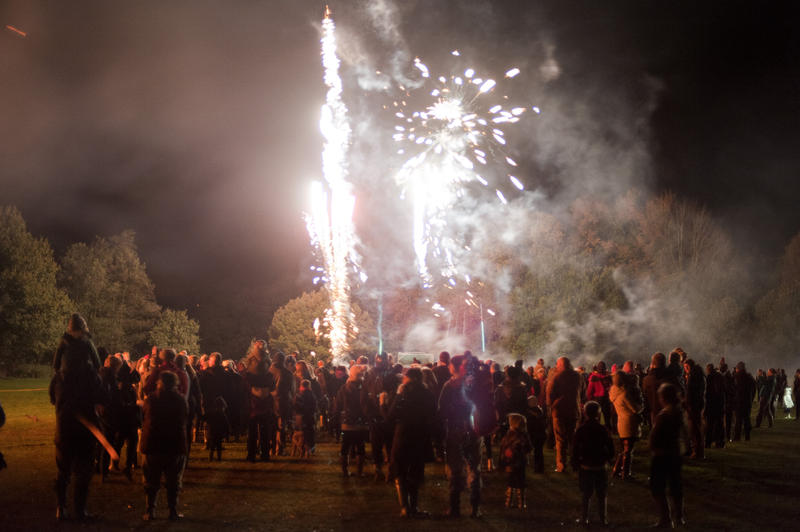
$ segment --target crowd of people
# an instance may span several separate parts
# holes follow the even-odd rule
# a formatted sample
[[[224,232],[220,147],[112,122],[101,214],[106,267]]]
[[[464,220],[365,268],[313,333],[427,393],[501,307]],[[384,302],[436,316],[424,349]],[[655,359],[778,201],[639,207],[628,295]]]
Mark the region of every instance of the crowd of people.
[[[740,361],[731,372],[724,359],[703,369],[681,349],[652,355],[648,370],[632,361],[610,367],[599,361],[590,371],[561,356],[550,369],[542,358],[529,368],[520,360],[506,367],[468,352],[454,356],[442,351],[438,363],[399,365],[386,352],[336,365],[320,362],[313,366],[296,354],[270,353],[264,340],[254,340],[241,360],[223,359],[220,353],[198,356],[154,346],[150,354],[133,361],[127,353],[108,354],[93,345],[85,319],[74,314],[56,352],[50,394],[56,409],[57,519],[67,518],[67,485],[74,481],[73,516],[85,520],[89,483],[94,470],[104,477],[115,468],[132,480],[134,470],[141,468],[146,500],[145,521],[156,517],[156,501],[163,476],[170,519],[179,519],[178,498],[192,443],[203,443],[209,460],[222,460],[225,442],[246,437],[246,461],[269,461],[289,454],[303,458],[314,456],[318,435],[326,434],[338,443],[342,477],[364,476],[368,441],[376,480],[394,482],[403,517],[422,517],[418,499],[427,462],[445,462],[449,488],[448,517],[461,516],[461,494],[467,490],[472,517],[480,517],[482,471],[497,471],[506,476],[505,507],[526,509],[526,473],[544,473],[544,446],[555,448],[555,473],[577,472],[581,495],[580,524],[589,525],[590,500],[596,498],[599,523],[607,524],[607,488],[610,474],[623,481],[633,479],[634,446],[647,428],[650,453],[649,485],[658,513],[657,526],[668,527],[685,523],[681,476],[682,460],[702,460],[707,449],[751,437],[751,407],[757,400],[756,428],[765,420],[770,428],[784,396],[789,383],[784,370],[759,371],[755,379]],[[800,393],[800,370],[796,371],[792,388],[795,407]]]

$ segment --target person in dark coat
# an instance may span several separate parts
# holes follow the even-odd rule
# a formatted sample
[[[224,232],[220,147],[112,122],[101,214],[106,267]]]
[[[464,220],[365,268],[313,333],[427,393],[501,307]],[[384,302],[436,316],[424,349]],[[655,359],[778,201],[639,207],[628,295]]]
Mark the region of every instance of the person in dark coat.
[[[294,398],[296,391],[296,380],[294,374],[286,368],[286,357],[284,353],[278,352],[272,360],[272,364],[269,371],[272,375],[275,387],[272,393],[275,411],[277,418],[276,454],[280,455],[284,454],[288,435],[293,422],[293,408]]]
[[[651,363],[649,371],[642,381],[642,391],[647,408],[650,414],[650,424],[652,425],[661,408],[657,393],[658,390],[662,384],[669,382],[680,388],[677,378],[672,370],[667,369],[666,364],[666,356],[662,353],[658,352],[653,355],[651,359]]]
[[[546,438],[546,428],[547,426],[545,413],[540,406],[536,395],[532,395],[528,397],[526,415],[526,424],[533,451],[533,459],[534,473],[544,473],[544,460],[543,449]]]
[[[418,368],[409,368],[400,387],[391,403],[387,418],[394,427],[390,456],[390,476],[394,478],[402,516],[415,516],[426,515],[418,510],[419,490],[423,482],[425,462],[433,461],[432,439],[437,431],[436,400],[432,392],[422,382],[422,371]]]
[[[296,431],[301,431],[303,436],[303,452],[309,451],[315,447],[315,418],[317,410],[317,400],[315,395],[312,390],[311,380],[303,378],[295,398],[294,408],[295,416],[294,426]]]
[[[725,438],[728,442],[732,442],[734,423],[734,416],[736,400],[736,388],[734,376],[723,359],[719,367],[719,371],[723,378],[725,399],[724,422]]]
[[[772,428],[774,420],[772,405],[773,398],[775,391],[775,370],[770,368],[765,375],[763,371],[759,370],[759,376],[756,382],[759,401],[759,410],[756,419],[755,428],[760,428],[763,418],[767,418],[768,427]]]
[[[101,364],[97,349],[91,341],[88,326],[84,318],[76,312],[70,318],[67,329],[63,336],[54,356],[53,365],[54,371],[63,373],[81,371],[87,363],[96,372],[100,371]],[[74,340],[88,341],[88,347],[76,349]]]
[[[145,399],[143,411],[144,415],[141,446],[143,457],[143,472],[146,501],[146,510],[143,520],[151,520],[155,518],[156,500],[163,474],[165,480],[170,520],[176,520],[184,516],[178,512],[178,497],[181,486],[187,448],[186,425],[188,417],[188,405],[184,395],[178,391],[178,378],[172,371],[161,371],[156,391]]]
[[[751,425],[751,410],[756,391],[756,383],[752,376],[746,370],[745,362],[739,362],[735,367],[734,380],[735,388],[734,403],[735,425],[733,441],[740,441],[743,429],[744,433],[745,441],[750,441]]]
[[[658,395],[661,406],[649,436],[649,445],[652,455],[650,475],[650,490],[656,504],[659,517],[655,527],[671,528],[675,525],[685,525],[681,471],[682,465],[680,447],[680,437],[683,430],[683,416],[680,406],[680,395],[677,385],[665,383],[658,388]],[[672,519],[666,494],[668,485],[672,502]]]
[[[438,388],[434,391],[435,397],[438,398],[444,385],[451,377],[449,365],[450,361],[450,353],[446,351],[442,351],[439,355],[438,365],[431,369],[432,370],[436,378]]]
[[[230,417],[228,405],[223,396],[217,396],[211,409],[207,412],[206,416],[208,448],[209,452],[209,461],[213,460],[214,453],[216,452],[218,461],[221,461],[221,457],[223,449],[223,441],[229,437],[231,430]]]
[[[726,402],[725,377],[711,364],[706,365],[706,384],[705,407],[706,433],[705,444],[706,448],[710,448],[713,442],[716,448],[724,448],[726,437],[724,424],[725,418]]]
[[[190,364],[187,356],[183,354],[179,354],[176,358],[176,364],[178,368],[186,371],[189,383],[189,390],[187,399],[188,407],[187,432],[187,463],[191,450],[193,427],[202,415],[202,394],[197,373],[192,365]]]
[[[515,366],[511,366],[506,369],[505,380],[496,389],[494,395],[494,402],[497,419],[499,423],[499,437],[501,440],[508,428],[508,415],[512,413],[524,415],[527,410],[528,387],[521,380],[522,370]]]
[[[560,357],[557,361],[556,368],[548,378],[547,391],[547,404],[551,413],[553,430],[555,438],[556,460],[556,472],[562,473],[566,471],[568,448],[572,441],[579,415],[580,403],[581,377],[572,367],[567,357]]]
[[[365,402],[365,393],[363,389],[363,375],[365,371],[365,366],[355,365],[350,368],[349,378],[339,390],[334,401],[334,411],[341,421],[341,427],[342,431],[340,456],[342,473],[345,478],[349,477],[348,460],[351,450],[355,450],[357,458],[358,477],[363,476],[363,469],[365,457],[365,442],[369,435]]]
[[[116,449],[116,436],[120,429],[119,425],[122,418],[122,400],[120,384],[117,377],[122,364],[121,359],[114,356],[107,356],[103,367],[100,371],[101,385],[108,402],[103,409],[100,417],[101,427],[106,438]],[[106,481],[110,468],[118,469],[119,465],[117,460],[112,466],[109,453],[102,448],[98,448],[100,455],[99,464],[102,481]]]
[[[378,353],[375,358],[375,365],[367,371],[364,378],[365,404],[369,425],[372,456],[375,467],[375,480],[386,480],[382,470],[385,458],[384,451],[386,451],[386,459],[388,457],[392,443],[393,434],[390,426],[381,414],[379,398],[386,390],[384,386],[387,377],[394,374],[392,368],[388,363],[386,353]],[[395,383],[393,392],[397,389]]]
[[[453,517],[460,517],[460,494],[468,484],[470,492],[470,502],[472,506],[472,517],[478,517],[481,497],[480,454],[479,435],[474,424],[476,406],[469,397],[467,356],[453,356],[450,361],[451,378],[444,385],[438,403],[438,414],[445,428],[445,449],[449,488],[449,505],[448,516]]]
[[[67,331],[62,338],[54,359],[55,372],[50,385],[50,399],[56,410],[56,424],[55,443],[58,472],[56,483],[57,505],[56,518],[62,520],[67,518],[67,489],[70,481],[74,476],[74,516],[81,520],[91,518],[86,509],[96,441],[87,426],[98,426],[97,405],[107,405],[108,399],[104,393],[98,373],[99,361],[96,349],[90,338],[87,324],[79,314],[73,314],[69,321]]]
[[[526,509],[526,478],[527,456],[533,448],[528,433],[525,416],[518,413],[509,413],[507,422],[508,428],[500,443],[499,466],[500,470],[506,473],[506,489],[505,508],[512,508],[515,503],[520,510]]]
[[[343,387],[347,380],[347,369],[341,365],[335,367],[330,379],[326,383],[328,394],[329,403],[331,406],[329,431],[334,438],[337,444],[340,442],[341,434],[342,433],[340,412],[337,412],[333,407],[335,399],[338,394],[339,390]]]
[[[270,452],[275,449],[276,422],[273,393],[275,388],[273,376],[268,369],[268,359],[265,352],[261,353],[257,347],[247,358],[247,369],[243,375],[247,396],[248,420],[247,461],[255,462],[257,453],[262,461],[270,461]]]
[[[705,400],[706,388],[705,377],[701,368],[691,359],[687,359],[684,364],[685,372],[686,391],[685,402],[688,421],[688,429],[691,452],[690,458],[695,459],[703,459],[705,446],[703,428],[703,414],[705,406]]]
[[[792,387],[795,406],[795,419],[796,421],[800,419],[800,369],[797,369],[794,376],[793,387]]]
[[[579,487],[582,495],[581,517],[578,521],[580,525],[589,526],[589,506],[592,494],[596,494],[598,509],[601,525],[607,526],[607,489],[608,481],[607,464],[615,457],[615,450],[610,431],[600,423],[601,405],[595,401],[588,401],[584,406],[584,422],[575,432],[572,444],[571,466],[578,472]]]

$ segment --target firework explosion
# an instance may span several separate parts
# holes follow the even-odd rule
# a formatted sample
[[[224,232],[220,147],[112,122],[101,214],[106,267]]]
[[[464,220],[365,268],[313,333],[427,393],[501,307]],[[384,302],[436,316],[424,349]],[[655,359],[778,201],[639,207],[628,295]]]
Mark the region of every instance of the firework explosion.
[[[349,348],[349,337],[358,333],[354,317],[351,309],[349,275],[351,268],[357,273],[358,258],[354,248],[356,240],[352,218],[355,201],[350,184],[346,179],[346,154],[350,136],[350,129],[347,119],[347,109],[342,100],[342,82],[339,76],[339,60],[336,52],[335,27],[328,8],[322,23],[322,61],[324,69],[324,82],[327,87],[326,103],[322,106],[320,128],[325,140],[322,156],[325,183],[313,182],[311,194],[311,214],[306,221],[312,242],[321,253],[325,266],[311,268],[318,272],[315,282],[326,282],[331,306],[326,312],[324,322],[329,330],[332,357],[338,362],[348,355]]]
[[[415,58],[414,66],[422,79],[421,87],[411,92],[400,86],[406,98],[394,101],[391,108],[396,120],[393,138],[400,146],[396,153],[408,157],[395,178],[405,198],[411,199],[413,214],[413,242],[418,271],[426,287],[431,287],[436,277],[428,263],[435,259],[438,276],[453,288],[460,279],[470,285],[469,274],[459,272],[457,257],[471,250],[462,242],[457,242],[448,231],[448,215],[460,198],[464,197],[474,182],[488,188],[494,179],[488,176],[502,173],[515,190],[524,190],[524,184],[513,173],[518,164],[503,150],[507,143],[503,125],[517,123],[528,108],[539,114],[538,107],[507,106],[507,97],[497,95],[495,80],[478,76],[472,67],[457,75],[433,77],[425,64]],[[503,204],[508,203],[501,185],[497,183],[493,185],[498,200]],[[418,98],[424,93],[425,103],[416,111],[409,101]],[[521,73],[517,67],[504,73],[507,80]],[[455,50],[451,55],[460,56]]]

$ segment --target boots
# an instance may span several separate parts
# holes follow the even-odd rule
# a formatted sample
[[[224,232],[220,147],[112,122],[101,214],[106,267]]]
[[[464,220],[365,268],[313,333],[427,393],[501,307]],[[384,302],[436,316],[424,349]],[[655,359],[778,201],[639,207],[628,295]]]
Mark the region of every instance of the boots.
[[[666,496],[662,495],[654,496],[654,499],[659,517],[658,521],[654,524],[653,524],[651,528],[672,528],[672,523],[670,519],[670,514]]]
[[[626,453],[623,458],[622,471],[622,478],[625,480],[634,480],[634,477],[631,472],[632,466],[632,453]]]
[[[209,462],[212,462],[214,457],[214,450],[212,449],[210,450],[209,451]]]
[[[577,520],[577,524],[581,526],[589,526],[589,519],[588,517],[589,513],[589,509],[590,497],[585,494],[582,494],[581,505],[581,517]]]
[[[359,477],[363,477],[363,471],[365,459],[365,455],[358,455],[357,458],[357,476]]]
[[[506,494],[505,502],[504,506],[507,508],[511,508],[513,506],[513,502],[515,490],[511,487],[507,487],[506,489],[505,496]]]
[[[460,511],[460,493],[451,493],[449,499],[449,508],[446,516],[453,518],[458,518],[461,516]]]
[[[430,516],[427,512],[419,510],[418,505],[419,490],[418,486],[408,486],[407,488],[409,500],[409,510],[412,516],[422,518],[426,518]]]
[[[68,513],[66,508],[67,488],[67,484],[57,481],[56,480],[55,490],[57,494],[57,500],[56,519],[60,521],[68,519]]]
[[[183,518],[184,516],[183,514],[178,512],[178,495],[177,490],[175,491],[168,490],[167,494],[169,510],[169,519],[174,521]]]
[[[344,478],[348,478],[350,475],[348,469],[348,458],[346,455],[340,457],[341,465],[341,470]]]
[[[608,526],[607,513],[607,496],[597,497],[598,508],[598,512],[600,519],[601,526]]]
[[[88,496],[88,492],[89,484],[76,483],[74,497],[74,506],[75,518],[81,520],[88,520],[93,518],[93,516],[87,512],[86,507]]]
[[[221,461],[222,449],[218,449],[217,452],[217,460],[220,461]]]
[[[673,521],[675,526],[686,526],[685,512],[684,509],[683,496],[674,497],[674,495],[671,499],[672,505]]]
[[[395,482],[396,489],[399,503],[401,507],[401,517],[407,517],[411,514],[409,501],[408,492],[404,484],[398,478]]]
[[[382,469],[382,465],[376,464],[374,478],[375,482],[379,482],[382,481],[387,480],[387,478],[384,474]]]
[[[517,505],[518,509],[522,510],[526,510],[527,508],[525,490],[524,488],[516,490],[517,500]]]
[[[612,471],[612,476],[616,478],[623,478],[624,462],[624,452],[621,452],[618,456]]]
[[[148,521],[155,519],[155,509],[156,497],[157,493],[146,493],[146,510],[142,517],[143,520]]]

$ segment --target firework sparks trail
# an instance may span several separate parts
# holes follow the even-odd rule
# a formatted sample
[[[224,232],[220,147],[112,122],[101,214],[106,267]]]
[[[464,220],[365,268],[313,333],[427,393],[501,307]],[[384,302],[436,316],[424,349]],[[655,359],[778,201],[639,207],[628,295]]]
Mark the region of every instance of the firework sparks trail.
[[[15,34],[20,37],[25,38],[27,37],[27,33],[11,25],[6,25],[5,28],[9,31]]]
[[[416,58],[413,65],[425,82],[413,94],[402,87],[406,97],[393,102],[391,108],[396,120],[392,138],[400,145],[396,153],[408,157],[395,178],[405,197],[412,202],[413,224],[413,244],[419,274],[425,287],[431,287],[437,275],[446,281],[446,286],[455,287],[459,279],[470,283],[469,275],[459,272],[458,257],[469,251],[463,242],[458,242],[448,231],[448,215],[460,198],[468,194],[470,184],[475,183],[489,187],[491,174],[503,173],[515,190],[525,190],[522,181],[513,174],[518,163],[505,152],[507,142],[503,125],[519,122],[523,114],[529,110],[540,113],[539,107],[508,106],[506,97],[496,96],[497,81],[479,76],[472,67],[457,75],[435,77],[424,63]],[[419,99],[419,92],[424,92],[427,104],[416,110],[408,100]],[[495,184],[495,195],[503,205],[507,200],[501,185]],[[506,80],[517,76],[521,71],[515,67],[505,73]],[[431,258],[435,259],[438,271],[433,273],[429,264]],[[460,56],[459,51],[452,51],[453,56]]]
[[[311,195],[312,213],[306,222],[312,242],[320,251],[326,268],[313,268],[321,274],[314,280],[326,282],[331,305],[327,311],[324,322],[328,326],[331,345],[331,353],[335,361],[340,362],[349,352],[349,337],[358,333],[350,302],[349,270],[358,271],[358,259],[355,249],[355,236],[352,218],[355,202],[350,183],[346,180],[346,154],[351,132],[347,119],[347,109],[342,100],[342,82],[339,76],[339,61],[336,51],[335,28],[330,11],[327,7],[322,24],[323,35],[321,41],[324,72],[324,82],[327,88],[326,103],[322,106],[320,128],[325,140],[322,156],[325,183],[313,182]]]

